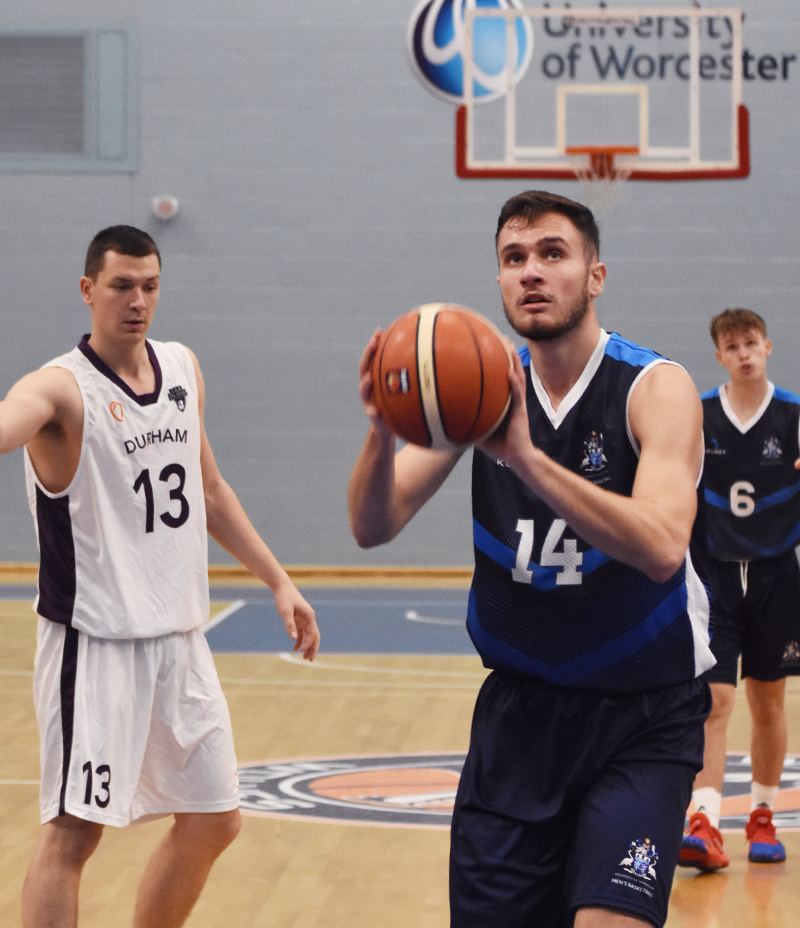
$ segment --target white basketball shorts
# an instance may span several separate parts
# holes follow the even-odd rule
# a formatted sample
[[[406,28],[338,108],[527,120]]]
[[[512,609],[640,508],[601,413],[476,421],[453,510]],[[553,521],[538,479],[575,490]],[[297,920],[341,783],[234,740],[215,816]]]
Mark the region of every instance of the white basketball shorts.
[[[103,824],[119,826],[177,813],[230,811],[239,805],[236,765],[230,716],[208,645],[200,630],[151,638],[114,640],[95,638],[40,617],[34,676],[34,696],[40,735],[42,781],[40,799],[42,823],[64,814]]]

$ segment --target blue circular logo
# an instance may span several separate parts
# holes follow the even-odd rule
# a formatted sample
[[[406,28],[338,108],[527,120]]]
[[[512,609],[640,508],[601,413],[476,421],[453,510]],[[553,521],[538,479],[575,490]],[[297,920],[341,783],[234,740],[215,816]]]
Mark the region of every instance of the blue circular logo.
[[[412,15],[408,32],[408,52],[413,69],[425,87],[439,97],[458,104],[464,101],[464,12],[466,7],[493,9],[523,9],[521,0],[420,0]],[[499,17],[475,17],[473,34],[473,95],[476,102],[487,102],[503,96],[507,89],[506,19]],[[529,18],[519,17],[514,20],[517,46],[517,61],[512,83],[517,84],[529,66],[533,50],[533,31]]]

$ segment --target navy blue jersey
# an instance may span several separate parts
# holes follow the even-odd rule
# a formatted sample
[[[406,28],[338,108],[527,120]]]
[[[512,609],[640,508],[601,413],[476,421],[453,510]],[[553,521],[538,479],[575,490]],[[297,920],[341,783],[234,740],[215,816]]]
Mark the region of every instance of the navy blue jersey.
[[[800,473],[793,466],[799,455],[800,397],[770,384],[770,391],[762,407],[749,423],[743,425],[738,422],[720,388],[703,395],[705,449],[705,495],[708,505],[709,552],[718,559],[747,560],[779,556],[800,543]]]
[[[475,451],[472,484],[475,567],[468,614],[468,631],[486,666],[516,671],[554,684],[619,692],[640,691],[689,681],[715,663],[708,647],[709,597],[689,558],[671,580],[658,584],[634,568],[613,560],[583,540],[504,464]],[[527,346],[519,352],[528,373],[527,400],[532,442],[557,462],[604,489],[630,497],[639,460],[627,422],[627,400],[640,375],[665,359],[614,334],[604,333],[587,367],[556,413],[531,367]]]

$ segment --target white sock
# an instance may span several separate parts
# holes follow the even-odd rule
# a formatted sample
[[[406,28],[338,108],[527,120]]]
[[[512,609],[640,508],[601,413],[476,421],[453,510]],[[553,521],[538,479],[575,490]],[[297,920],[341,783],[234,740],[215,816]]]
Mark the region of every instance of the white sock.
[[[722,797],[720,792],[713,787],[703,787],[693,791],[692,797],[695,807],[695,812],[703,812],[707,817],[711,825],[715,828],[719,828],[721,812],[721,803]]]
[[[764,807],[772,810],[779,790],[779,786],[766,786],[753,781],[751,787],[751,812],[759,807]]]

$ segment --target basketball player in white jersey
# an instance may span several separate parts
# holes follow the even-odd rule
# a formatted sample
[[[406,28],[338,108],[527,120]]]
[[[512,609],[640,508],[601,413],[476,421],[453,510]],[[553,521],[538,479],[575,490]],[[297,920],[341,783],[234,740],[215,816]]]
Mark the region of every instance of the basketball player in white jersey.
[[[159,296],[160,254],[150,235],[127,225],[100,231],[89,247],[80,291],[92,314],[92,331],[76,348],[20,380],[0,405],[0,454],[24,445],[27,485],[40,548],[39,589],[35,607],[40,616],[33,689],[41,740],[41,830],[23,890],[23,926],[76,926],[81,870],[98,845],[105,825],[119,826],[172,814],[176,821],[150,859],[138,891],[133,923],[138,928],[170,928],[184,924],[216,859],[241,828],[230,716],[201,627],[208,618],[207,532],[273,590],[278,611],[298,651],[312,661],[320,641],[314,613],[255,530],[230,487],[220,475],[203,426],[204,384],[195,355],[178,343],[147,342],[146,336]]]

